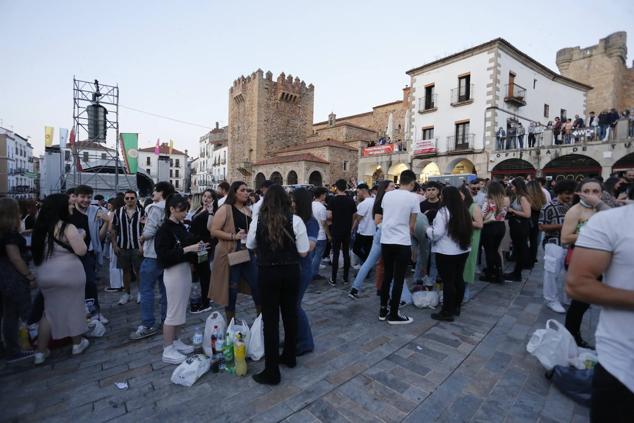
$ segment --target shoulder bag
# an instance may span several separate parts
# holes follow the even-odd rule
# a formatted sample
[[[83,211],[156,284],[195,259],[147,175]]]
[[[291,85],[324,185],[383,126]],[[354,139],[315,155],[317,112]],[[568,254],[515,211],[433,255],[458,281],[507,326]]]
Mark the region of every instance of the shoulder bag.
[[[248,249],[245,248],[232,252],[227,255],[229,266],[232,266],[240,264],[245,263],[251,260],[250,254]],[[246,219],[247,223],[247,229],[246,231],[248,235],[249,228],[249,224],[248,219]],[[232,209],[229,213],[233,213]]]

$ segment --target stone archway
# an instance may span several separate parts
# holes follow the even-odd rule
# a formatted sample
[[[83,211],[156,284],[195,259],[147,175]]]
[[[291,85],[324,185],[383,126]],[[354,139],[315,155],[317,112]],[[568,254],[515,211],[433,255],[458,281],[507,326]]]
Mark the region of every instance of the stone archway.
[[[625,171],[630,169],[634,169],[634,153],[629,153],[618,160],[613,164],[612,168],[612,172],[620,172]]]
[[[446,169],[446,174],[473,174],[477,173],[475,166],[470,160],[462,157],[459,157],[451,161],[450,161]]]
[[[298,184],[298,177],[297,173],[293,170],[292,170],[288,172],[287,179],[287,185],[293,185]]]
[[[315,170],[316,171],[311,172],[309,176],[308,183],[314,186],[318,187],[323,185],[323,179],[322,175],[319,171]]]
[[[270,179],[273,183],[281,185],[283,185],[283,178],[281,174],[278,172],[276,171],[271,174]]]
[[[585,177],[601,175],[602,171],[602,168],[599,162],[588,156],[577,154],[569,154],[567,155],[563,155],[552,160],[545,165],[542,172],[543,174],[552,176],[554,180],[565,179],[579,180]]]
[[[384,173],[380,167],[379,167],[373,172],[372,177],[372,181],[373,183],[377,183],[385,179],[385,177]]]
[[[431,176],[440,176],[441,174],[439,166],[434,162],[429,162],[421,171],[419,178],[421,182],[427,182],[428,178]]]
[[[525,177],[529,175],[535,175],[536,170],[531,163],[525,160],[516,158],[512,158],[510,159],[504,160],[497,164],[491,171],[492,177],[517,176]]]
[[[262,184],[265,182],[266,178],[264,174],[260,172],[256,174],[254,186],[255,185],[256,190],[261,188]]]

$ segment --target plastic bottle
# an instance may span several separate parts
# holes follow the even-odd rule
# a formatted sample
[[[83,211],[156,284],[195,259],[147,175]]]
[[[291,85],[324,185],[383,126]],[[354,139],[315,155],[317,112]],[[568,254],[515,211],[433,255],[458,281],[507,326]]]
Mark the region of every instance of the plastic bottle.
[[[28,350],[32,348],[29,340],[28,329],[26,325],[22,324],[19,329],[18,337],[18,341],[21,349],[24,350]]]
[[[235,367],[235,374],[238,376],[244,376],[247,374],[246,351],[246,347],[242,339],[242,334],[238,332],[238,338],[234,345]]]
[[[192,343],[196,352],[199,352],[202,346],[203,338],[203,334],[199,325],[194,328],[194,333],[192,337]]]
[[[233,344],[231,337],[228,333],[224,341],[223,356],[224,354],[224,366],[225,370],[229,373],[234,373],[235,371],[234,355]]]
[[[213,328],[210,340],[212,353],[212,356],[216,354],[217,352],[217,344],[218,327],[216,324]]]

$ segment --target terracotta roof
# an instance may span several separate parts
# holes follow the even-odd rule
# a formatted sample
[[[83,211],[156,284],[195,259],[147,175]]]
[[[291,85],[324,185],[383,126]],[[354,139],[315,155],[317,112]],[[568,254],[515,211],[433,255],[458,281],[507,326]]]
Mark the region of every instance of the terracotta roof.
[[[167,143],[161,143],[159,148],[160,154],[167,155],[169,154],[169,144]],[[144,148],[139,149],[139,152],[149,152],[153,153],[155,150],[155,146]],[[177,155],[186,155],[186,153],[182,152],[179,150],[175,148],[172,149],[172,154]]]
[[[594,88],[590,86],[563,76],[558,73],[553,71],[518,49],[503,38],[497,38],[487,42],[434,61],[430,62],[418,67],[409,70],[405,73],[411,76],[419,73],[427,69],[436,68],[437,66],[477,54],[490,48],[496,45],[503,48],[512,54],[516,54],[536,68],[544,74],[556,80],[588,90]]]
[[[318,157],[311,153],[301,153],[303,154],[298,154],[286,156],[279,156],[266,159],[254,163],[254,165],[263,165],[278,164],[292,162],[297,162],[306,161],[327,164],[331,163]]]
[[[279,152],[284,152],[299,151],[309,149],[325,147],[330,147],[341,148],[356,151],[356,149],[347,145],[341,141],[335,140],[329,139],[331,140],[319,140],[293,146],[283,149],[276,151]]]
[[[394,101],[383,104],[378,105],[373,107],[373,109],[375,109],[379,108],[393,105],[402,104],[403,102],[403,100],[398,100]]]
[[[76,147],[80,150],[85,149],[95,150],[108,151],[114,152],[115,150],[106,146],[105,144],[87,140],[82,141],[78,141],[75,143]],[[70,148],[72,147],[70,143],[66,143],[66,148]]]

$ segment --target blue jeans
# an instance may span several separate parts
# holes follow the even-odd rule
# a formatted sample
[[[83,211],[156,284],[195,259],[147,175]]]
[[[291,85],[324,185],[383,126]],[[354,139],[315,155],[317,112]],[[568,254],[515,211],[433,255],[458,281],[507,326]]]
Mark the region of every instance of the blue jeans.
[[[426,236],[421,242],[412,237],[412,241],[416,243],[418,247],[417,250],[417,256],[414,277],[415,283],[422,283],[423,278],[423,274],[427,274],[427,268],[429,263],[430,249],[430,245],[429,241]]]
[[[381,256],[381,246],[380,242],[381,234],[381,228],[377,226],[377,229],[374,235],[372,246],[369,253],[367,258],[359,270],[353,282],[352,287],[356,289],[359,293],[361,290],[361,288],[364,282],[371,270],[375,267],[379,260]]]
[[[239,283],[242,278],[246,280],[250,288],[252,297],[255,304],[258,308],[261,304],[258,285],[258,272],[255,257],[253,252],[250,252],[251,261],[235,265],[230,267],[229,284],[229,303],[225,308],[226,311],[235,311],[236,302],[239,289]]]
[[[314,351],[314,343],[310,323],[306,314],[301,305],[302,300],[306,290],[313,277],[312,268],[313,259],[316,251],[315,249],[307,255],[308,256],[301,259],[300,270],[300,282],[297,305],[297,317],[298,329],[296,354],[301,354]]]
[[[317,240],[315,248],[313,251],[312,266],[311,264],[312,270],[312,279],[319,274],[319,267],[327,245],[327,240]]]
[[[163,281],[163,270],[156,259],[152,258],[144,258],[140,267],[140,282],[141,306],[141,319],[143,326],[150,328],[155,326],[156,321],[154,315],[154,301],[155,289],[157,281],[161,295],[160,305],[161,309],[161,321],[165,320],[167,308],[167,301],[165,287]]]

